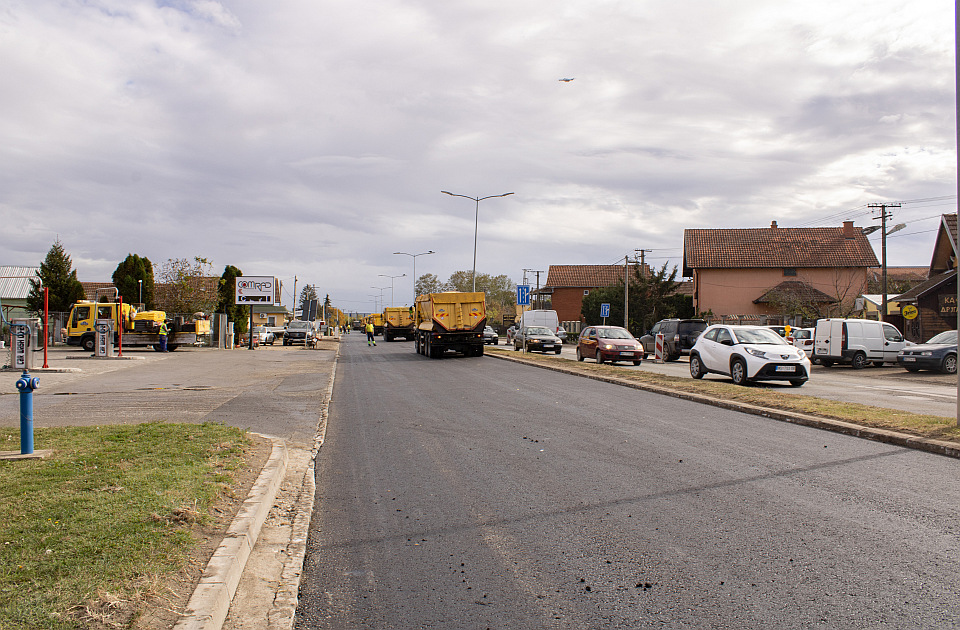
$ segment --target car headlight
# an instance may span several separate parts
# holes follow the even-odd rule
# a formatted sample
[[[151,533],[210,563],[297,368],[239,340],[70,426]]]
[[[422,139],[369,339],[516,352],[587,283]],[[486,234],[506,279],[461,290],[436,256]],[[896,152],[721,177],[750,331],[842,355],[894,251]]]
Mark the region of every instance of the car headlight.
[[[933,355],[932,351],[923,351],[919,354],[921,354],[921,356],[931,356]]]
[[[603,347],[604,349],[611,350],[615,348],[615,346],[611,344],[604,344]]]
[[[763,351],[758,349],[748,347],[744,349],[753,356],[761,358],[765,358],[767,354]]]

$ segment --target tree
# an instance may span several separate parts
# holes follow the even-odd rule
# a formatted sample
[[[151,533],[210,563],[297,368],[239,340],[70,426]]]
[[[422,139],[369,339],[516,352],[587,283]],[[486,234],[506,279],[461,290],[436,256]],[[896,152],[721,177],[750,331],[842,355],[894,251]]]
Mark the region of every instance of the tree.
[[[212,265],[207,259],[197,256],[192,261],[185,259],[170,259],[161,265],[159,275],[162,286],[156,287],[158,306],[169,313],[190,314],[197,312],[210,312],[218,303],[218,295],[216,291],[208,291],[206,279],[212,272]]]
[[[417,296],[431,293],[435,293],[443,291],[443,285],[435,274],[431,274],[427,273],[420,276],[415,283],[415,292]]]
[[[641,274],[639,267],[632,267],[633,273],[630,280],[629,307],[630,320],[628,327],[631,333],[637,336],[642,335],[659,320],[688,314],[692,309],[692,301],[688,307],[686,296],[676,296],[676,285],[677,265],[668,272],[666,262],[660,269],[647,275]],[[600,314],[600,303],[610,303],[610,316],[606,319],[609,324],[620,325],[624,318],[624,283],[620,279],[616,284],[591,291],[583,300],[581,312],[588,326],[603,323]]]
[[[73,304],[85,298],[83,286],[77,278],[77,271],[72,269],[71,257],[67,254],[58,238],[48,252],[37,274],[39,280],[30,279],[31,289],[27,297],[26,305],[28,310],[38,315],[42,315],[44,308],[44,286],[49,290],[48,303],[49,312],[68,312]]]
[[[487,319],[491,321],[502,321],[503,315],[509,311],[512,313],[515,302],[516,285],[505,275],[494,276],[478,272],[476,278],[476,291],[485,293],[485,298],[487,313]],[[466,292],[473,292],[473,276],[471,271],[455,271],[443,286],[443,290]]]
[[[112,280],[124,302],[130,304],[143,303],[148,310],[152,310],[155,302],[154,295],[155,291],[153,265],[149,259],[132,254],[128,254],[127,258],[119,264],[112,276]]]
[[[215,312],[227,314],[228,321],[234,321],[234,333],[237,338],[248,330],[248,322],[247,309],[242,305],[236,304],[236,279],[243,276],[242,270],[234,266],[226,265],[218,283],[218,301]]]

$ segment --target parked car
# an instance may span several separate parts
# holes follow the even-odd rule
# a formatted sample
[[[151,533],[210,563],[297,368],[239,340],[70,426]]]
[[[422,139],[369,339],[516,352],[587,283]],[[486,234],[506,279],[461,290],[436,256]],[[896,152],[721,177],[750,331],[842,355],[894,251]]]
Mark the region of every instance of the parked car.
[[[899,330],[891,324],[874,320],[830,318],[818,320],[815,328],[814,343],[815,356],[823,366],[830,367],[836,363],[850,363],[854,369],[864,368],[871,362],[880,367],[885,362],[896,362],[899,353],[907,344]]]
[[[499,336],[497,332],[490,326],[486,326],[483,332],[483,338],[484,344],[498,345],[499,341]]]
[[[752,381],[785,380],[795,387],[802,386],[809,378],[811,364],[804,352],[790,344],[782,337],[768,328],[759,326],[731,325],[717,324],[709,327],[699,336],[690,354],[690,375],[698,380],[708,373],[726,374],[739,386]]]
[[[303,320],[294,320],[288,324],[283,336],[283,346],[299,344],[312,345],[316,342],[317,330],[314,322]]]
[[[552,351],[556,354],[560,354],[562,349],[562,341],[555,333],[545,326],[531,326],[521,328],[519,332],[515,335],[513,341],[515,350],[523,349],[529,352],[536,351],[545,352]]]
[[[778,334],[782,337],[787,338],[788,336],[786,326],[782,325],[765,325],[764,327],[772,330]]]
[[[576,351],[578,361],[583,361],[586,357],[594,358],[597,363],[624,361],[632,361],[634,365],[640,365],[644,354],[643,346],[629,331],[624,328],[616,326],[591,326],[585,328],[581,333],[578,340]]]
[[[792,328],[790,337],[794,346],[803,350],[808,359],[812,360],[814,350],[813,346],[814,342],[814,328]]]
[[[254,329],[254,333],[257,337],[260,345],[273,345],[275,338],[275,334],[268,329],[262,326],[256,326]]]
[[[956,330],[950,330],[936,335],[923,344],[917,344],[906,347],[897,354],[897,364],[911,372],[916,372],[922,369],[935,370],[948,374],[957,374],[957,366],[958,334]]]
[[[647,358],[647,355],[655,355],[656,336],[661,332],[664,336],[664,361],[677,361],[681,355],[688,355],[698,336],[707,326],[706,320],[698,319],[665,319],[656,323],[651,330],[640,338],[643,349],[643,359]]]

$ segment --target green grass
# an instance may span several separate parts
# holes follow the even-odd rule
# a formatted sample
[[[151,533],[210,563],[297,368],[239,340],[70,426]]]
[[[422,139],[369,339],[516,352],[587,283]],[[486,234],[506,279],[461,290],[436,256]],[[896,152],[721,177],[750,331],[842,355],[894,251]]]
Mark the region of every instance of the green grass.
[[[786,411],[790,411],[843,421],[864,426],[891,430],[928,438],[960,443],[960,429],[955,418],[921,414],[807,396],[764,387],[738,386],[728,382],[677,377],[639,370],[626,370],[616,366],[573,361],[545,355],[527,354],[521,359],[574,373],[594,375],[681,392],[704,395],[716,398]],[[511,351],[493,350],[515,358],[522,358]]]
[[[250,442],[243,431],[217,424],[192,425],[153,423],[148,424],[82,428],[36,429],[35,449],[54,449],[54,455],[46,460],[0,462],[0,628],[70,629],[84,627],[99,614],[109,617],[111,607],[129,616],[132,608],[117,603],[141,600],[165,575],[182,569],[195,542],[189,526],[209,520],[208,510],[220,494],[227,490]],[[19,428],[0,428],[0,450],[19,451]]]

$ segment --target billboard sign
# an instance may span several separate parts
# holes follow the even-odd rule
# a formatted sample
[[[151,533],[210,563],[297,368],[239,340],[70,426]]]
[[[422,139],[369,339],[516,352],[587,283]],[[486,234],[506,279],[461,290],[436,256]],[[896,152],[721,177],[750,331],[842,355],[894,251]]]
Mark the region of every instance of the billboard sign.
[[[239,305],[244,304],[275,304],[277,282],[274,277],[246,276],[237,276],[236,283],[235,304]]]

